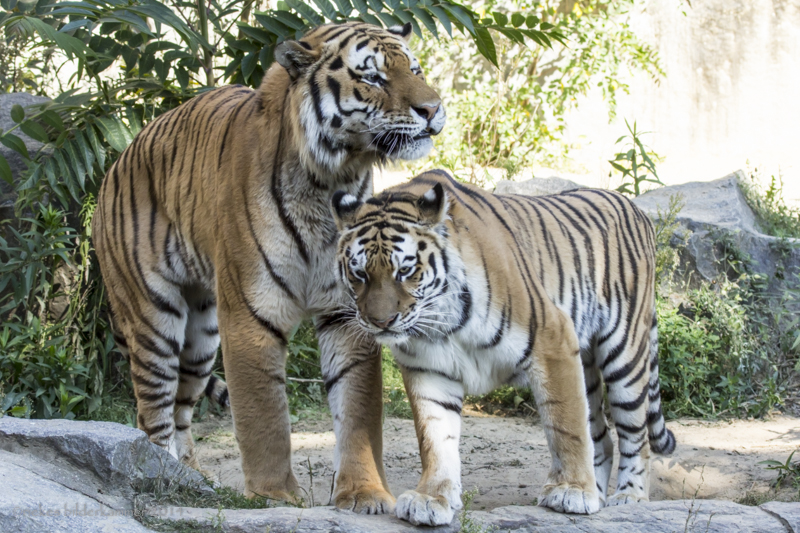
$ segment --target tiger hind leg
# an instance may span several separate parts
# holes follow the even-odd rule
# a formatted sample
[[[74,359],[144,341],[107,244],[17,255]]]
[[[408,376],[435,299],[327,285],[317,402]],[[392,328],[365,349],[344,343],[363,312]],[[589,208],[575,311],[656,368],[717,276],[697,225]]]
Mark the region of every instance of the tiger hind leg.
[[[594,449],[594,467],[596,482],[601,502],[604,506],[606,501],[609,483],[613,465],[613,445],[604,410],[603,385],[602,377],[595,365],[593,356],[591,352],[582,353],[584,366],[584,377],[589,408],[589,427]]]
[[[175,435],[178,457],[181,461],[195,469],[200,470],[200,465],[196,455],[191,429],[191,424],[195,405],[207,390],[220,341],[216,313],[216,304],[213,293],[198,287],[193,287],[183,290],[188,306],[188,314],[183,348],[180,354],[180,373],[174,413]],[[213,386],[219,384],[219,380],[214,380]],[[211,396],[213,400],[213,387]]]
[[[161,310],[154,304],[142,299],[136,302],[135,320],[124,320],[124,339],[129,355],[131,377],[137,404],[137,426],[147,434],[150,441],[168,450],[175,458],[179,458],[175,432],[174,409],[179,385],[180,363],[179,355],[183,346],[186,321],[186,304],[177,289],[167,294],[171,304],[168,311]],[[134,311],[118,298],[112,308]]]
[[[612,506],[649,500],[650,446],[648,439],[647,417],[649,381],[649,339],[645,337],[639,340],[630,342],[613,364],[608,364],[603,371],[604,380],[607,385],[610,408],[617,432],[620,459],[617,475],[616,493],[607,500],[607,505]]]

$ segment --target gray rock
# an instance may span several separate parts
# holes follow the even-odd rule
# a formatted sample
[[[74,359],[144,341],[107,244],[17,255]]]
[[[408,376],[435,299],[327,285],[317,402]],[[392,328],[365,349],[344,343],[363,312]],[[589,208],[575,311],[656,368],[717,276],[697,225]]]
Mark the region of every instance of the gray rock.
[[[646,531],[650,533],[673,533],[677,531],[693,531],[715,533],[760,533],[793,532],[775,512],[724,501],[680,500],[645,503],[606,508],[592,516],[565,515],[540,507],[502,507],[489,512],[475,511],[468,514],[471,522],[484,528],[525,533],[630,533]],[[273,533],[333,531],[352,533],[385,533],[418,530],[409,524],[387,515],[371,516],[358,515],[330,507],[318,507],[310,509],[278,508],[255,510],[230,510],[179,508],[172,507],[147,512],[168,522],[189,521],[208,529],[220,523],[225,531],[239,533],[253,533],[268,530]],[[800,512],[800,503],[784,504],[779,512],[794,519]],[[452,525],[425,529],[445,533],[454,533],[459,530],[459,524],[455,521]]]
[[[0,449],[21,456],[45,461],[67,472],[76,472],[84,476],[89,473],[94,478],[90,481],[83,480],[88,486],[101,487],[104,493],[119,496],[129,497],[138,489],[148,483],[164,480],[203,490],[210,490],[199,473],[175,460],[167,451],[151,443],[141,430],[110,422],[86,422],[62,420],[26,420],[6,416],[0,419]]]
[[[796,533],[800,533],[800,504],[796,503],[778,502],[769,502],[760,506],[762,509],[781,520],[787,530]]]
[[[797,239],[790,239],[786,241],[761,233],[757,218],[747,203],[739,186],[739,179],[746,177],[740,170],[728,176],[709,182],[694,182],[655,189],[632,200],[653,219],[666,210],[673,195],[680,195],[685,203],[676,219],[681,226],[679,233],[691,232],[682,259],[689,270],[694,270],[707,281],[716,278],[721,274],[719,262],[721,256],[719,242],[725,240],[749,257],[752,270],[766,276],[769,282],[769,288],[774,290],[784,286],[784,280],[792,281],[796,272],[800,271],[800,247],[790,245],[799,243]]]
[[[551,177],[549,178],[534,178],[526,181],[518,182],[503,180],[497,183],[494,194],[519,194],[533,196],[555,194],[583,188],[585,187],[569,180],[557,177]]]
[[[134,519],[133,509],[114,509],[93,498],[36,474],[7,460],[7,452],[0,452],[0,518],[0,531],[7,533],[73,532],[90,533],[143,533],[151,531]]]

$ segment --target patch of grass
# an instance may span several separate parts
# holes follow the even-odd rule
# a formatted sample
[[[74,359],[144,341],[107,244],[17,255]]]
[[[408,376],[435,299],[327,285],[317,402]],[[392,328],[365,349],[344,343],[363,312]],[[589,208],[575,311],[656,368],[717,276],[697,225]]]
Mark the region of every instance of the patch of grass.
[[[499,529],[495,526],[487,527],[474,519],[469,515],[474,498],[478,495],[478,489],[477,488],[462,493],[462,509],[458,516],[458,520],[460,524],[460,533],[490,533]]]
[[[412,410],[405,391],[402,375],[390,351],[387,347],[383,347],[382,352],[382,362],[384,411],[384,415],[397,418],[409,419],[413,418]]]
[[[746,180],[739,179],[739,183],[746,200],[755,213],[763,232],[772,236],[784,238],[800,238],[800,208],[787,205],[783,196],[783,180],[781,175],[770,177],[769,184],[765,187],[757,169],[754,169]]]

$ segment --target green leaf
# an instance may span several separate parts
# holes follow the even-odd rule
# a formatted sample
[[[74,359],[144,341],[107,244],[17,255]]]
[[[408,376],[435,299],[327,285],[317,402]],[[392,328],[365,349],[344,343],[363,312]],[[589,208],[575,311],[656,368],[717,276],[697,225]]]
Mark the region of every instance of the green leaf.
[[[306,20],[315,25],[321,25],[323,22],[323,18],[312,8],[306,2],[299,0],[286,0],[287,5],[297,12]]]
[[[525,20],[526,26],[531,29],[535,27],[539,24],[540,20],[537,16],[531,15],[529,15]]]
[[[518,28],[518,27],[522,26],[525,22],[525,16],[519,13],[514,13],[511,17],[511,22],[513,26]]]
[[[43,127],[39,124],[31,120],[26,120],[20,124],[20,128],[25,134],[34,139],[43,143],[49,142],[49,139]]]
[[[479,27],[475,29],[474,40],[480,53],[485,57],[496,67],[498,67],[498,65],[495,44],[489,32],[486,28]]]
[[[263,44],[266,44],[272,42],[273,38],[270,33],[261,28],[254,27],[244,23],[236,21],[237,26],[240,31],[244,34],[253,39]]]
[[[470,34],[475,38],[477,44],[476,32],[472,18],[464,9],[459,6],[451,4],[442,4],[442,7],[448,12],[453,15],[454,18],[467,28]],[[492,49],[494,45],[492,41]],[[492,63],[496,63],[496,57],[494,62]]]
[[[15,151],[26,159],[30,159],[29,153],[25,144],[20,138],[13,134],[9,133],[5,133],[4,135],[0,136],[0,142],[9,148]]]
[[[275,11],[274,16],[282,23],[288,27],[295,30],[303,30],[305,27],[305,22],[296,15],[292,13],[285,11]]]
[[[115,117],[96,117],[96,123],[111,147],[118,152],[122,153],[132,141],[132,137],[129,131],[119,118]],[[181,70],[181,72],[185,73],[188,80],[188,72]]]
[[[11,169],[7,161],[4,156],[0,153],[0,177],[6,182],[13,187],[14,185],[13,177]]]
[[[16,123],[20,123],[24,120],[25,114],[23,107],[18,104],[12,106],[11,112],[11,116],[12,120]]]
[[[178,82],[182,89],[185,90],[187,89],[189,82],[189,73],[184,69],[180,68],[175,70],[175,75]]]
[[[244,78],[245,82],[247,82],[253,73],[258,62],[258,56],[255,52],[251,52],[245,56],[242,60],[241,64],[242,74]]]
[[[431,15],[422,9],[416,6],[412,6],[410,10],[423,24],[437,39],[439,38],[435,20],[433,18]]]
[[[334,0],[336,4],[339,8],[339,12],[345,17],[349,17],[353,10],[353,6],[349,0]]]
[[[274,61],[274,51],[272,45],[265,45],[259,53],[259,60],[263,69],[265,72]]]
[[[58,113],[49,109],[42,112],[39,116],[43,121],[53,128],[60,132],[63,132],[65,128],[63,121]]]
[[[30,17],[21,17],[22,21],[26,25],[32,30],[36,31],[45,40],[53,42],[66,54],[69,59],[76,57],[82,60],[86,60],[86,52],[92,53],[82,41],[67,34],[58,32],[54,28],[38,18]]]
[[[493,12],[491,13],[496,23],[501,26],[505,26],[508,25],[509,20],[507,16],[505,14],[498,12]]]
[[[434,14],[440,23],[444,28],[447,34],[452,38],[452,27],[450,19],[446,11],[440,7],[436,6],[430,6],[428,9]]]
[[[324,16],[329,20],[333,21],[336,17],[336,11],[333,5],[327,0],[313,0],[314,4],[318,7]]]
[[[87,136],[95,157],[102,172],[105,172],[105,159],[106,153],[93,127],[89,125],[86,130]]]
[[[265,28],[272,33],[283,39],[289,37],[293,34],[292,30],[277,19],[269,14],[265,13],[256,13],[255,16],[256,20]]]

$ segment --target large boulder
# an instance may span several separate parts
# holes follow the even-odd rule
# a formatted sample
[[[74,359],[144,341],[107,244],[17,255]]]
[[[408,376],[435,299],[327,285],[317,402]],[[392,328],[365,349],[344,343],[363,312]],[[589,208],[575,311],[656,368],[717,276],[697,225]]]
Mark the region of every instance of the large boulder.
[[[588,516],[562,514],[542,507],[522,506],[501,507],[490,511],[474,511],[467,514],[468,524],[460,524],[457,518],[451,525],[424,529],[444,533],[454,533],[466,529],[470,531],[512,531],[518,533],[611,533],[628,532],[673,533],[677,531],[701,531],[709,533],[794,533],[789,524],[796,524],[800,516],[800,503],[778,503],[766,504],[760,508],[741,505],[732,502],[713,500],[674,500],[643,503],[604,508],[599,513]],[[210,529],[217,526],[230,533],[310,533],[324,531],[356,533],[393,533],[418,531],[422,529],[389,515],[363,516],[329,507],[316,507],[310,509],[282,508],[251,510],[228,510],[181,508],[166,508],[149,510],[154,517],[161,517],[177,530],[181,523],[191,522],[197,528]]]
[[[795,275],[800,271],[800,249],[797,239],[780,239],[762,233],[756,215],[747,203],[740,186],[740,180],[747,178],[741,170],[716,180],[705,182],[693,182],[654,189],[631,200],[654,220],[668,211],[671,197],[678,195],[683,205],[675,220],[679,223],[673,243],[687,243],[680,253],[684,271],[690,274],[691,281],[712,280],[723,274],[723,242],[729,251],[734,250],[738,260],[743,260],[751,271],[765,275],[769,290],[798,285]],[[541,195],[554,194],[582,188],[579,184],[556,177],[542,179],[536,178],[521,182],[500,181],[494,193],[506,194]]]
[[[797,239],[780,239],[762,233],[756,215],[747,203],[740,187],[740,181],[746,177],[741,170],[722,178],[707,182],[693,182],[655,189],[634,198],[633,202],[655,220],[668,210],[671,196],[680,195],[683,206],[676,219],[680,226],[676,232],[681,240],[688,235],[682,257],[685,269],[696,272],[705,280],[712,280],[723,274],[723,246],[739,260],[744,261],[751,271],[766,276],[769,289],[777,289],[795,280],[795,275],[800,269],[800,249]]]
[[[200,491],[211,491],[199,473],[175,460],[168,452],[150,442],[144,432],[120,424],[105,422],[83,422],[63,420],[27,420],[5,416],[0,421],[0,531],[77,531],[94,532],[109,531],[138,532],[147,530],[134,520],[134,497],[142,491],[167,490],[181,486]]]
[[[55,420],[25,420],[3,417],[0,423],[0,531],[20,533],[51,531],[98,533],[104,532],[145,533],[150,531],[142,522],[162,530],[203,532],[221,531],[244,533],[264,531],[294,533],[332,531],[355,533],[393,533],[420,529],[391,515],[367,516],[329,507],[299,508],[279,507],[251,510],[236,510],[213,508],[170,507],[164,498],[153,500],[154,491],[150,489],[150,498],[136,499],[140,492],[136,487],[148,481],[161,481],[166,488],[179,484],[210,490],[197,473],[183,466],[161,449],[150,443],[141,431],[114,423]],[[764,533],[800,531],[800,503],[769,503],[755,508],[724,501],[680,500],[652,502],[607,508],[592,516],[565,515],[540,507],[515,506],[468,513],[464,529],[512,531],[520,532],[607,533],[642,531],[665,533],[677,531],[705,531],[711,533]],[[455,533],[461,527],[456,519],[452,524],[434,530]]]
[[[548,178],[535,178],[528,180],[519,182],[504,180],[498,182],[494,191],[497,194],[519,194],[533,196],[555,194],[583,188],[585,187],[569,180],[557,177],[550,177]]]

